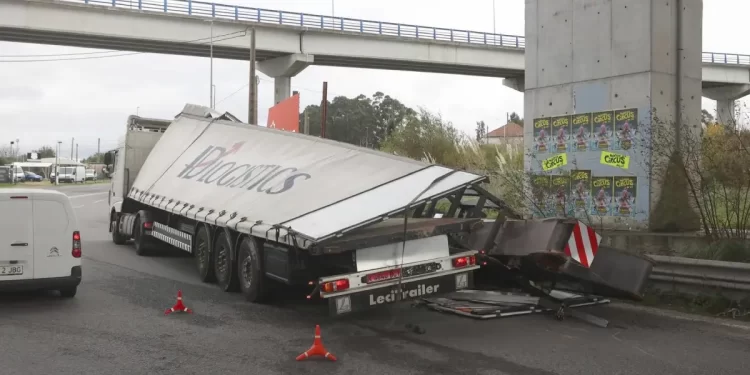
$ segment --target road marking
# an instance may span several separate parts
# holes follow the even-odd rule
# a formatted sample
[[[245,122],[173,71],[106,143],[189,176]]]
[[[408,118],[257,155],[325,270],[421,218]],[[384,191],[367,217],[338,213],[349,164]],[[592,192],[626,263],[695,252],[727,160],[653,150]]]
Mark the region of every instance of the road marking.
[[[100,195],[109,193],[107,192],[98,192],[96,193],[83,194],[70,196],[68,197],[71,199],[86,197]]]
[[[101,199],[103,200],[98,200],[94,202],[95,204],[107,201],[107,199]]]
[[[82,208],[84,206],[82,205],[78,206],[73,206],[74,209]]]

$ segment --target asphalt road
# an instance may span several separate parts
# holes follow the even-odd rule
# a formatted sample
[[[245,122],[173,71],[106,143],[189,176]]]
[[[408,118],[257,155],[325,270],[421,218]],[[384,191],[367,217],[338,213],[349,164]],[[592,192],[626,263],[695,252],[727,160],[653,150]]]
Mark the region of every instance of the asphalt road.
[[[246,303],[240,295],[220,292],[215,286],[198,282],[191,258],[174,252],[139,258],[130,246],[114,246],[107,231],[106,185],[59,187],[71,197],[77,212],[83,239],[83,282],[75,299],[64,300],[49,292],[30,295],[0,295],[0,375],[69,374],[511,374],[515,375],[630,374],[644,375],[733,374],[746,373],[750,365],[750,326],[709,319],[695,319],[676,313],[660,313],[616,304],[594,308],[588,311],[610,320],[610,328],[600,328],[572,319],[559,322],[548,316],[524,316],[482,322],[405,306],[391,306],[344,319],[328,318],[325,306],[294,299],[268,306]],[[311,346],[315,324],[321,324],[323,341],[329,351],[338,356],[339,362],[312,361],[296,362],[293,358]],[[178,288],[183,291],[185,304],[195,311],[193,315],[175,313],[164,317],[163,310],[173,305]],[[411,333],[404,326],[415,322],[427,331],[423,334]]]

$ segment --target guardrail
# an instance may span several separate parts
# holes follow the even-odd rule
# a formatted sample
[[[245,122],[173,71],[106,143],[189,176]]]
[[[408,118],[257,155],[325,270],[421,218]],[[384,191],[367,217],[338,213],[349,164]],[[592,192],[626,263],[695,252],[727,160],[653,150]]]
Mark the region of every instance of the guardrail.
[[[655,262],[650,279],[653,284],[665,284],[672,287],[683,286],[693,290],[701,288],[706,289],[719,289],[730,291],[739,292],[750,295],[750,264],[742,263],[715,261],[676,257],[649,255]]]
[[[59,0],[65,2],[91,4],[153,12],[200,16],[212,18],[252,22],[288,26],[314,28],[325,30],[343,31],[367,34],[430,40],[446,41],[502,47],[525,48],[525,37],[475,31],[395,23],[283,11],[189,0]],[[750,65],[750,55],[704,52],[701,59],[705,63],[736,65]]]
[[[702,55],[702,61],[705,63],[744,65],[750,65],[750,55],[734,54],[722,53],[704,52]]]
[[[188,0],[60,0],[66,2],[100,5],[146,11],[209,17],[223,19],[289,26],[303,27],[377,35],[487,45],[502,47],[525,48],[525,38],[521,36],[508,35],[473,31],[394,23],[284,11],[265,9]]]

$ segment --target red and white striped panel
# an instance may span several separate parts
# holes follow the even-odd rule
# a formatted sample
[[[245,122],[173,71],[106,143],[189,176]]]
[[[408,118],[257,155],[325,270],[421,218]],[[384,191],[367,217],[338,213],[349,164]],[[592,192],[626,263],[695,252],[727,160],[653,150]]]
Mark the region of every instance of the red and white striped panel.
[[[578,221],[565,248],[565,252],[566,254],[586,267],[590,267],[597,252],[601,237],[591,228],[579,221]]]

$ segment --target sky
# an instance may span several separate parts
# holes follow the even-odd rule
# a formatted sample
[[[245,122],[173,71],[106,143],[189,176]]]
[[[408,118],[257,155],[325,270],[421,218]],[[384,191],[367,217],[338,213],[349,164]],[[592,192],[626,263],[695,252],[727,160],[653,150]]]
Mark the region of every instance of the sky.
[[[136,54],[107,58],[46,62],[7,62],[11,60],[36,60],[97,51],[77,48],[0,42],[0,146],[18,138],[23,152],[62,141],[62,155],[70,155],[72,137],[78,145],[80,159],[96,152],[99,141],[102,152],[114,148],[124,131],[126,118],[131,114],[159,118],[172,118],[187,102],[209,105],[209,59],[155,54]],[[415,108],[420,106],[441,115],[462,131],[472,135],[477,120],[484,120],[491,130],[505,123],[506,114],[513,111],[523,114],[523,94],[502,85],[502,79],[453,75],[310,66],[292,79],[292,89],[301,92],[301,107],[320,103],[323,80],[328,82],[329,99],[337,95],[353,96],[381,91]],[[491,32],[513,35],[524,35],[524,0],[494,0],[494,18],[492,0],[383,0],[375,1],[353,0],[216,0],[221,3],[308,13],[400,23]],[[750,54],[750,41],[746,37],[746,15],[750,7],[745,0],[704,0],[703,31],[703,51]],[[244,119],[247,113],[248,66],[246,62],[214,59],[213,73],[218,110],[231,112]],[[259,124],[265,124],[269,107],[273,105],[273,80],[261,74],[258,94]],[[715,102],[704,98],[703,108],[715,111]]]

